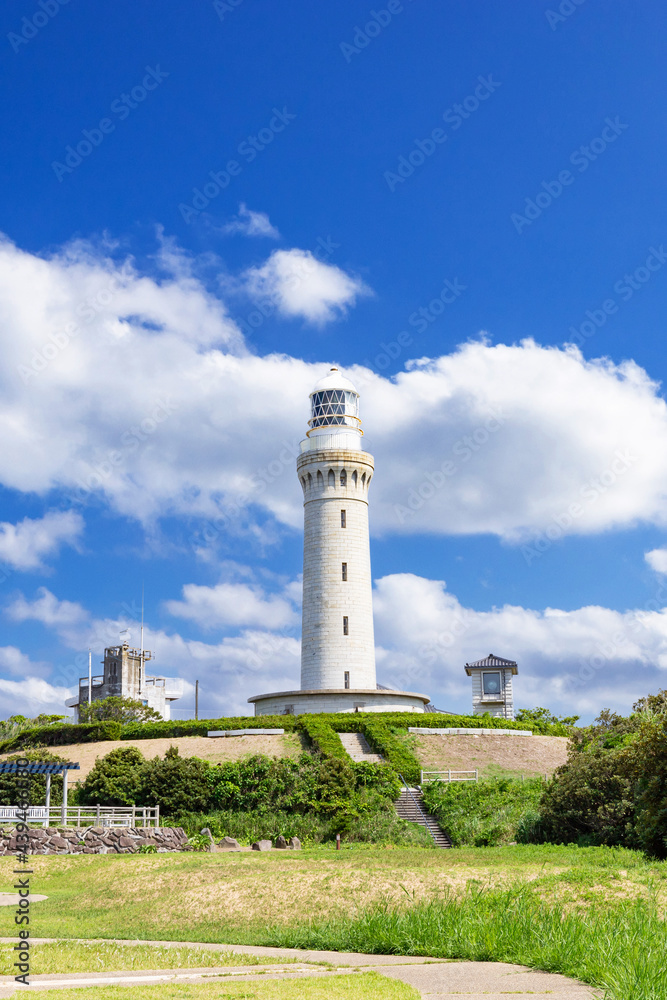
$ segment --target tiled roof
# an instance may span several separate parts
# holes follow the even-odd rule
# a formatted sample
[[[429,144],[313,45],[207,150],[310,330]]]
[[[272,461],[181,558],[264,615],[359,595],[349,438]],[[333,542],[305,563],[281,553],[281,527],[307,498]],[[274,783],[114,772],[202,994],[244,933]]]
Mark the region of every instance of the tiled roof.
[[[485,658],[471,663],[466,663],[466,668],[470,667],[475,668],[498,667],[517,667],[517,662],[497,656],[491,653]]]

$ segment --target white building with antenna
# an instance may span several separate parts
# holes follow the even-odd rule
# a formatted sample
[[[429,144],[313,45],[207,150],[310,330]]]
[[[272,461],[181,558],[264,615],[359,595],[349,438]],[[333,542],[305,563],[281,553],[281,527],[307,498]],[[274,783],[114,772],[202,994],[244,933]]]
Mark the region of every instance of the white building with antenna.
[[[154,658],[152,652],[144,649],[142,635],[142,649],[131,648],[127,639],[118,645],[104,648],[103,675],[80,677],[78,694],[66,701],[67,707],[74,709],[74,721],[79,722],[79,706],[108,697],[114,696],[134,699],[155,710],[166,720],[171,717],[171,704],[183,695],[183,681],[179,679],[148,675],[144,664]]]
[[[311,396],[311,415],[306,438],[302,441],[296,469],[304,496],[304,536],[301,688],[297,691],[277,692],[250,697],[256,715],[367,711],[423,711],[430,698],[420,693],[396,691],[377,685],[376,676],[369,535],[369,491],[374,472],[374,457],[363,449],[358,390],[336,367],[315,385]]]

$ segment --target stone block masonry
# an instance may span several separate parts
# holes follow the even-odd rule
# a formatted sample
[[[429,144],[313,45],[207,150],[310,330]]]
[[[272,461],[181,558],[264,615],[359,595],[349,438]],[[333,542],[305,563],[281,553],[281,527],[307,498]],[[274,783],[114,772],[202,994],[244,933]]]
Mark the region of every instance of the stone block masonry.
[[[297,467],[304,495],[304,538],[303,607],[301,690],[324,689],[374,689],[376,685],[368,515],[368,491],[374,468],[372,456],[365,452],[332,450],[307,452],[299,457]]]
[[[183,828],[82,827],[78,828],[30,828],[28,854],[113,854],[136,853],[144,845],[154,845],[159,853],[183,851],[188,839]],[[16,854],[18,850],[15,828],[0,828],[0,856]]]

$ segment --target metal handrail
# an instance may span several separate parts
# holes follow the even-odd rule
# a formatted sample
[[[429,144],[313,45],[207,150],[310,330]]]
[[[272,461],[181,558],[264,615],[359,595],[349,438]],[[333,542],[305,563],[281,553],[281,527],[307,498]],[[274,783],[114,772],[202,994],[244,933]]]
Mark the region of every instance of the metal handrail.
[[[437,842],[434,833],[431,829],[429,825],[427,816],[422,809],[419,803],[414,796],[403,775],[399,773],[399,776],[403,784],[405,789],[422,817],[425,827],[428,831],[437,846]]]
[[[441,781],[450,783],[453,781],[478,781],[478,770],[462,771],[456,771],[450,769],[439,771],[421,771],[421,784]],[[474,777],[451,777],[454,775],[474,775]],[[430,775],[447,775],[447,777],[438,777],[434,778],[428,777]]]

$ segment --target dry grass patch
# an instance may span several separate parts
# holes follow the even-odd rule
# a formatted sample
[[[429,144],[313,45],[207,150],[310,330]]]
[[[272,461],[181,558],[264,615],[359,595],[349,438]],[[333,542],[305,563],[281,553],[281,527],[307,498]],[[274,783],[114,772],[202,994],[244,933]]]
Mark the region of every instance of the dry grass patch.
[[[501,773],[522,773],[528,776],[550,774],[567,759],[568,737],[538,736],[522,737],[516,736],[426,735],[414,737],[414,750],[424,770],[478,770],[482,776],[495,776]]]
[[[198,736],[98,742],[49,747],[49,751],[67,760],[80,763],[80,771],[76,772],[76,781],[83,781],[93,767],[97,758],[105,756],[113,750],[122,747],[136,747],[147,760],[157,756],[163,759],[170,746],[177,746],[182,757],[198,757],[213,764],[237,760],[257,754],[275,758],[298,758],[305,748],[304,737],[296,733],[272,736],[252,735],[229,738],[211,738]],[[0,760],[4,759],[12,754],[1,754]]]

